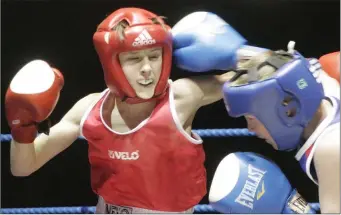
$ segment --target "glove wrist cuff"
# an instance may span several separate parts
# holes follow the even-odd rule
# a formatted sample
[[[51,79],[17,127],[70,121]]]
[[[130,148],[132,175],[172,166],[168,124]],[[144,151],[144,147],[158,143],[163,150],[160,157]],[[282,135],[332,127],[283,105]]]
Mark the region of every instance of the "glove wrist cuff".
[[[290,195],[287,202],[287,207],[285,207],[284,212],[285,213],[307,214],[308,213],[310,214],[315,213],[310,207],[307,201],[298,193],[296,189],[294,189]]]
[[[12,128],[11,132],[13,140],[18,143],[25,144],[29,144],[33,143],[37,135],[37,130],[36,126],[32,124],[32,125],[27,126],[23,127]]]

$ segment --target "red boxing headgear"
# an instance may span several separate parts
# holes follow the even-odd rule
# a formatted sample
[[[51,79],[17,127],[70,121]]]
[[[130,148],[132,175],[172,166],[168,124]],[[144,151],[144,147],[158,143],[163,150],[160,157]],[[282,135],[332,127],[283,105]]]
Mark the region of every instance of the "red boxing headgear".
[[[105,81],[109,89],[117,96],[129,103],[138,103],[148,101],[138,97],[125,76],[119,61],[118,55],[122,52],[135,51],[155,47],[162,47],[163,49],[162,69],[159,80],[155,88],[153,99],[164,95],[168,85],[168,80],[171,68],[172,52],[172,37],[170,27],[164,24],[163,20],[156,15],[148,11],[137,8],[123,8],[114,12],[105,19],[98,27],[93,37],[95,48],[99,56],[104,72]],[[129,25],[124,31],[124,39],[120,40],[118,33],[114,29],[117,25],[117,24],[123,20],[127,21]],[[158,22],[163,24],[166,29],[164,29],[162,25],[154,23],[152,19],[157,19]]]
[[[340,84],[340,51],[336,52],[334,52],[332,53],[326,54],[319,58],[319,61],[322,67],[327,74],[338,81]]]

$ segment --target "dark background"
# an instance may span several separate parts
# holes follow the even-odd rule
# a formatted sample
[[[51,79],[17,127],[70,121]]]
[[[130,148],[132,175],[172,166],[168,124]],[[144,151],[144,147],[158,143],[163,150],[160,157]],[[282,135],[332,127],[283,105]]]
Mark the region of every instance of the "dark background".
[[[340,2],[324,0],[317,1],[261,0],[227,0],[185,1],[171,0],[159,1],[153,0],[59,1],[2,1],[1,16],[2,21],[1,42],[1,134],[9,133],[3,110],[4,95],[11,79],[24,64],[36,58],[44,59],[64,73],[65,83],[60,100],[51,117],[55,124],[70,109],[75,102],[89,93],[102,91],[105,87],[101,67],[92,43],[92,36],[97,26],[108,14],[121,7],[141,7],[167,17],[167,22],[171,26],[188,13],[200,10],[210,11],[219,15],[238,30],[252,44],[273,49],[285,49],[289,40],[296,40],[296,48],[307,57],[318,57],[326,53],[339,50],[340,44]],[[79,139],[69,148],[49,162],[37,172],[28,177],[13,177],[10,172],[9,163],[9,143],[1,142],[1,207],[27,207],[96,205],[96,197],[91,191],[89,177],[89,164],[87,158],[87,143]],[[277,162],[295,187],[310,201],[317,201],[317,188],[303,173],[293,158],[293,153],[275,152],[262,141],[252,137],[236,137],[232,138],[205,138],[204,143],[209,187],[215,169],[222,158],[232,151],[254,151],[265,155]],[[246,128],[244,119],[233,119],[228,116],[224,108],[223,102],[218,102],[199,110],[193,125],[194,129],[203,128]],[[187,75],[174,66],[171,77],[173,80]],[[207,196],[200,203],[207,203]]]

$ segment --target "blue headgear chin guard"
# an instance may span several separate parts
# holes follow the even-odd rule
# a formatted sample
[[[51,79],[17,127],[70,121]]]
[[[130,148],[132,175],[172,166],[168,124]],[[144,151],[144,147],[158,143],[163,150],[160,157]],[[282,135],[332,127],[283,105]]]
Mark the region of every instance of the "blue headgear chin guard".
[[[265,65],[269,65],[274,67],[278,70],[269,78],[261,81],[250,82],[244,85],[236,86],[230,86],[231,81],[224,84],[223,90],[224,100],[225,104],[230,116],[237,117],[247,114],[255,116],[258,120],[262,122],[276,143],[279,150],[290,150],[296,148],[301,141],[303,130],[312,119],[324,97],[323,87],[319,80],[317,80],[309,69],[310,65],[308,61],[299,54],[291,54],[280,52],[270,57],[264,62],[256,68],[252,68],[252,72],[257,73],[258,69]],[[292,60],[283,60],[282,55],[290,55]]]

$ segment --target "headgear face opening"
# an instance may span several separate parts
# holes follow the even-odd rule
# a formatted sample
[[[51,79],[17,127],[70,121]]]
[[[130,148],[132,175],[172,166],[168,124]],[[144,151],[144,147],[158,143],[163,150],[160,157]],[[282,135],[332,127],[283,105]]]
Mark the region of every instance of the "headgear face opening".
[[[230,116],[235,117],[239,117],[248,114],[255,116],[265,127],[275,141],[279,150],[290,150],[296,148],[301,142],[302,135],[304,129],[314,116],[324,96],[323,88],[320,82],[309,69],[309,63],[306,59],[299,55],[294,55],[292,60],[287,61],[279,67],[274,67],[278,70],[268,79],[260,81],[251,82],[247,84],[238,86],[231,86],[230,83],[226,83],[223,88],[224,96],[224,100]],[[270,61],[269,65],[275,66]]]
[[[139,103],[151,100],[142,99],[137,96],[135,91],[131,86],[125,76],[120,63],[118,55],[123,52],[134,51],[156,47],[161,47],[163,51],[162,56],[162,69],[158,83],[156,85],[152,99],[160,98],[164,95],[168,86],[168,81],[171,69],[172,53],[172,36],[170,31],[170,27],[164,24],[163,20],[156,15],[148,11],[137,8],[123,8],[114,12],[105,19],[98,27],[93,37],[95,48],[99,56],[104,72],[104,76],[106,84],[110,90],[112,92],[118,97],[128,103]],[[120,40],[118,33],[114,29],[116,25],[124,20],[130,25],[124,30],[124,39]],[[151,20],[156,18],[164,25],[156,24]]]

